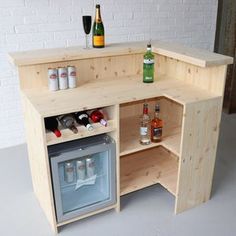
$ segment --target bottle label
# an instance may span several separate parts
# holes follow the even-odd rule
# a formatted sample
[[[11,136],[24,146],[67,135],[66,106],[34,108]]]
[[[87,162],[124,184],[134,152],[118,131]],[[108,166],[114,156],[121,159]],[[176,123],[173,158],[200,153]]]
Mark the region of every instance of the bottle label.
[[[148,128],[146,127],[140,127],[140,135],[147,135],[148,132]]]
[[[81,116],[80,114],[78,118],[81,120],[84,118],[88,118],[88,115],[86,114],[81,114]]]
[[[146,80],[144,81],[153,81],[153,77],[149,77],[147,75],[144,79]]]
[[[160,139],[162,136],[162,128],[154,128],[152,129],[153,133],[153,139]]]
[[[104,46],[104,36],[99,35],[101,36],[95,36],[97,35],[93,36],[93,42],[94,46]]]
[[[150,65],[153,64],[154,64],[154,59],[144,59],[143,63],[146,64]]]

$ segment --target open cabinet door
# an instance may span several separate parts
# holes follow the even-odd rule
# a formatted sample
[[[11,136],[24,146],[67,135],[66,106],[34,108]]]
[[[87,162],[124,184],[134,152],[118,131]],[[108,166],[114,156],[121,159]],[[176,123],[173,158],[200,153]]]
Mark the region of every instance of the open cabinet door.
[[[223,108],[226,113],[236,113],[236,55],[236,0],[218,0],[218,11],[217,24],[215,44],[215,52],[220,53],[234,57],[234,64],[228,66],[227,76],[226,81],[224,99]]]

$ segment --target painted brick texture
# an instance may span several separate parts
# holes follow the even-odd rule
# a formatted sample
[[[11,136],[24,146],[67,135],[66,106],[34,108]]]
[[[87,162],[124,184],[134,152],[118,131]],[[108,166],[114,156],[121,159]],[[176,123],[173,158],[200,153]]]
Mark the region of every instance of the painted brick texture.
[[[0,0],[0,108],[0,148],[16,145],[25,142],[25,136],[22,111],[19,90],[19,84],[15,68],[7,60],[7,53],[11,51],[17,51],[46,48],[75,46],[84,44],[84,35],[81,18],[83,14],[87,14],[94,15],[96,3],[100,3],[106,36],[106,43],[133,41],[156,39],[179,42],[191,46],[213,50],[216,24],[217,4],[218,0],[109,0],[101,0],[99,1],[91,0],[8,0]]]

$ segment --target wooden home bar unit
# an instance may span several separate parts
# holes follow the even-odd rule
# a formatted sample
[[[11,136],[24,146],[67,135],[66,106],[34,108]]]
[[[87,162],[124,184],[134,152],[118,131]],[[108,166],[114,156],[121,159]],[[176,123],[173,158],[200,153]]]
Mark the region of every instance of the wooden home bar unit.
[[[55,233],[61,226],[91,215],[114,208],[120,212],[120,196],[124,195],[157,183],[161,184],[168,191],[175,196],[175,213],[179,213],[207,201],[210,197],[221,117],[222,104],[227,64],[232,64],[233,58],[169,43],[154,41],[152,45],[152,50],[155,56],[155,83],[146,84],[142,82],[143,55],[146,50],[146,42],[142,42],[119,44],[112,44],[103,49],[95,49],[85,50],[80,47],[41,50],[15,53],[10,53],[10,59],[18,68],[23,105],[28,147],[29,159],[34,191]],[[116,204],[97,211],[59,223],[57,222],[54,200],[49,158],[47,148],[52,145],[105,133],[109,134],[116,142]],[[45,131],[44,118],[69,113],[103,107],[109,119],[107,128],[95,123],[95,129],[90,132],[78,126],[79,134],[74,134],[68,130],[62,130],[62,138],[57,138],[51,133]],[[155,103],[159,102],[161,109],[161,116],[164,122],[163,133],[163,142],[143,146],[139,144],[139,117],[142,113],[142,106],[145,101],[149,103],[149,111],[153,112]],[[47,76],[48,68],[71,65],[77,67],[78,83],[78,88],[52,92],[48,90],[48,81]]]

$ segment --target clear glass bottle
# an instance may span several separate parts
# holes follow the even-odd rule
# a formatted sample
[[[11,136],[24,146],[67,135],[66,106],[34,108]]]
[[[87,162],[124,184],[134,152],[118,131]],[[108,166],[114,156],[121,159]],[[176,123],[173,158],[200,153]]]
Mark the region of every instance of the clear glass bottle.
[[[150,144],[151,140],[150,139],[150,117],[148,113],[148,104],[145,103],[143,106],[143,115],[141,116],[140,129],[140,144],[145,145],[146,145]]]
[[[151,124],[151,141],[154,142],[161,142],[162,138],[162,132],[163,122],[161,118],[160,120],[160,108],[159,104],[156,104],[155,106],[155,110],[154,119],[152,119]]]
[[[147,47],[147,51],[144,56],[143,67],[143,82],[146,83],[150,83],[154,82],[154,55],[152,53],[151,48],[151,44],[148,44]]]

